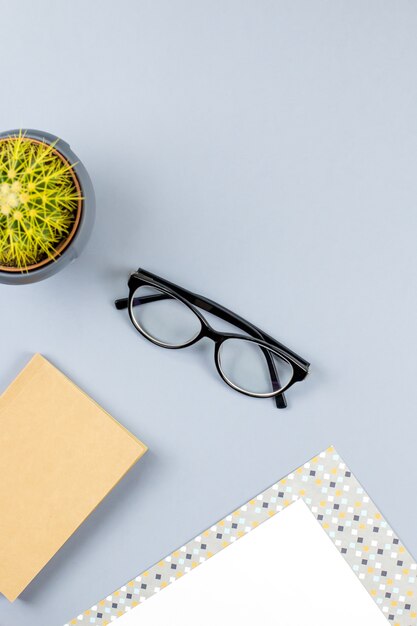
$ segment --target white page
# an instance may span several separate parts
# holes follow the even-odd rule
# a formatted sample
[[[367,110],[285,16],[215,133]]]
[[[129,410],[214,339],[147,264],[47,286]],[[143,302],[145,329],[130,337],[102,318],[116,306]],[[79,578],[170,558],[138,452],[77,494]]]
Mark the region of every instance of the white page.
[[[117,626],[227,626],[234,624],[241,626],[256,626],[263,624],[278,626],[387,626],[387,620],[301,498],[296,502],[147,600],[118,619]]]

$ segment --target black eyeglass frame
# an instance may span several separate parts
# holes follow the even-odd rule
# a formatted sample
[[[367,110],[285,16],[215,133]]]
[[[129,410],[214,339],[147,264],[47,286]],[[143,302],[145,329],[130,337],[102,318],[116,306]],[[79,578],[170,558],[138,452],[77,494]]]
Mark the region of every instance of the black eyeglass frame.
[[[284,392],[297,382],[302,381],[308,374],[310,363],[269,335],[248,321],[221,305],[203,296],[196,294],[150,272],[139,267],[137,272],[131,274],[128,281],[129,297],[116,300],[115,305],[118,310],[128,308],[129,316],[133,325],[140,334],[156,345],[170,349],[180,349],[188,347],[207,337],[214,341],[215,345],[214,358],[217,371],[224,382],[238,392],[248,396],[260,398],[274,398],[277,408],[285,408],[287,404]],[[192,339],[182,345],[172,345],[161,342],[144,331],[137,322],[133,313],[133,306],[163,299],[158,295],[153,295],[134,298],[135,293],[140,286],[151,286],[156,288],[168,297],[180,301],[192,311],[200,321],[201,329]],[[254,393],[239,387],[227,378],[221,368],[220,347],[227,339],[238,339],[252,342],[260,346],[266,358],[271,379],[273,391],[267,394]],[[199,308],[210,313],[246,332],[249,336],[233,333],[226,333],[215,330],[197,308]],[[273,360],[268,351],[269,350],[290,365],[293,373],[289,382],[282,386]]]

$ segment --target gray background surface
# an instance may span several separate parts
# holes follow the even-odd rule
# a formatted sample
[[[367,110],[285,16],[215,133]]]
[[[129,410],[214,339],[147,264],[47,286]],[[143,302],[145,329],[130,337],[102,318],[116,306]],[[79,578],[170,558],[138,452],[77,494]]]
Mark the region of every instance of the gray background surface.
[[[2,5],[0,128],[31,127],[52,131],[67,140],[88,168],[97,192],[97,222],[90,244],[79,261],[46,282],[19,288],[0,286],[1,390],[6,387],[35,351],[40,351],[146,443],[151,449],[13,605],[0,596],[0,626],[60,626],[289,471],[333,443],[412,552],[417,555],[416,375],[417,101],[417,3],[403,0],[207,1],[16,0]],[[312,375],[288,394],[289,409],[278,412],[271,401],[257,401],[232,392],[215,374],[210,343],[179,352],[161,350],[138,337],[125,314],[112,308],[112,298],[125,295],[128,273],[140,265],[226,304],[312,361]]]

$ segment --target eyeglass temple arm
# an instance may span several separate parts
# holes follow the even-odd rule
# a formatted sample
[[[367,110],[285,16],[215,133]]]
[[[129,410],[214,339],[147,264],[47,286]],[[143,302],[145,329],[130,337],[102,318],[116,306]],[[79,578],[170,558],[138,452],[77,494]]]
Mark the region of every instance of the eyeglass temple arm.
[[[239,317],[232,313],[233,319],[232,321],[226,310],[216,312],[215,309],[217,306],[221,309],[219,304],[215,307],[207,305],[202,299],[189,297],[187,295],[187,300],[192,300],[192,303],[226,321],[229,321],[243,330],[247,330],[248,324],[244,327],[240,323],[236,323],[235,318]],[[261,347],[267,362],[269,372],[274,390],[279,389],[280,385],[279,376],[272,358],[267,348]],[[169,294],[160,294],[149,296],[137,297],[133,299],[133,306],[170,298]],[[287,404],[284,394],[280,394],[274,397],[277,408],[285,408]],[[127,308],[129,302],[128,298],[115,300],[115,307],[120,310]],[[251,333],[256,335],[259,338],[263,339],[263,334],[259,331],[251,330]]]
[[[138,297],[133,299],[133,305],[135,306],[139,304],[147,303],[161,300],[170,298],[169,294],[157,294],[159,295]],[[118,310],[122,310],[128,308],[129,302],[129,298],[121,298],[123,299],[118,299],[114,301],[115,306]]]

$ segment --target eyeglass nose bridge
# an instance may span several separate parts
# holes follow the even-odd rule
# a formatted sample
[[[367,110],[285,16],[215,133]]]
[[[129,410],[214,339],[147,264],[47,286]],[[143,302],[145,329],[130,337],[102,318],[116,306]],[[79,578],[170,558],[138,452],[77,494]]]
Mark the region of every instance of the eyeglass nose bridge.
[[[225,336],[221,333],[217,331],[207,323],[209,322],[205,321],[204,336],[210,339],[215,343],[219,343],[224,337]]]

